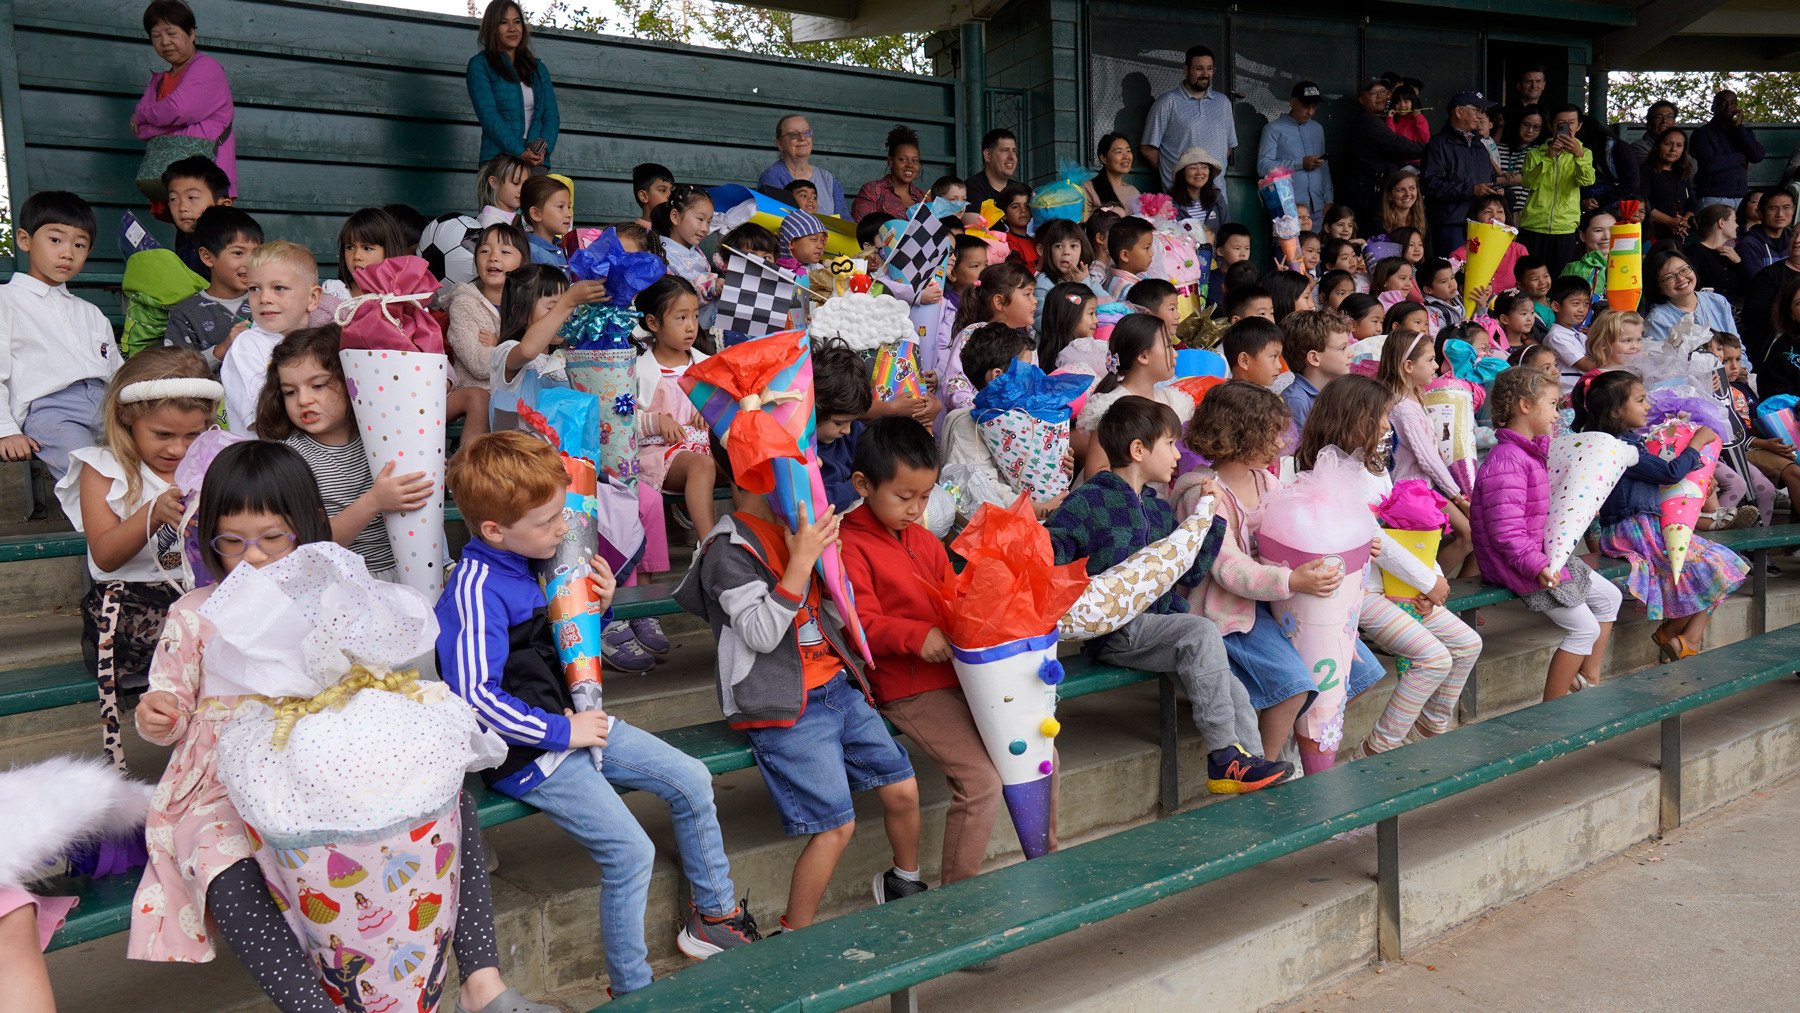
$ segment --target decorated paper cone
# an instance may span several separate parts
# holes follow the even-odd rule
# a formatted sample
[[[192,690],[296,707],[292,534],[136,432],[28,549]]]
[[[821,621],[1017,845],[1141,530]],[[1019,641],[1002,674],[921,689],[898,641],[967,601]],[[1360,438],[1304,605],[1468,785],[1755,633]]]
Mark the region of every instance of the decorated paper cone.
[[[1112,633],[1140,615],[1175,585],[1193,566],[1212,528],[1213,504],[1207,496],[1195,513],[1181,522],[1169,536],[1145,546],[1090,580],[1089,586],[1059,622],[1056,632],[1065,639],[1084,641]]]
[[[594,463],[611,481],[635,489],[639,472],[635,422],[636,416],[635,353],[630,349],[586,349],[566,348],[563,353],[570,385],[578,390],[595,395],[601,405],[600,448],[602,458]]]
[[[1049,845],[1051,782],[1055,764],[1053,742],[1061,727],[1055,717],[1058,684],[1063,678],[1063,666],[1055,659],[1057,634],[1054,630],[1042,636],[1012,641],[982,649],[953,648],[952,662],[990,761],[1001,776],[1004,798],[1027,860],[1047,854]]]
[[[1037,418],[1022,410],[1014,410],[978,423],[978,429],[1002,476],[1014,490],[1026,494],[1035,502],[1045,502],[1067,492],[1071,478],[1062,467],[1063,453],[1069,446],[1069,421],[1051,422]]]
[[[1625,442],[1603,433],[1573,433],[1557,437],[1550,444],[1547,461],[1550,484],[1550,493],[1543,546],[1551,572],[1560,573],[1589,528],[1603,503],[1624,473],[1638,458],[1637,450]]]
[[[1442,529],[1424,530],[1405,530],[1383,527],[1383,531],[1397,542],[1404,549],[1429,567],[1434,565],[1442,537]],[[1402,600],[1418,598],[1426,589],[1417,588],[1383,569],[1382,574],[1384,595],[1390,598]]]
[[[1505,255],[1518,235],[1517,230],[1504,224],[1467,220],[1466,249],[1468,258],[1464,270],[1464,310],[1467,317],[1473,318],[1476,302],[1471,293],[1475,288],[1491,284]]]
[[[917,360],[918,342],[909,341],[881,345],[876,351],[872,377],[876,401],[888,401],[900,396],[916,398],[921,397],[920,370]]]
[[[1473,492],[1476,463],[1474,398],[1468,391],[1454,387],[1442,387],[1424,392],[1421,397],[1427,413],[1438,435],[1438,451],[1464,495]]]
[[[1673,579],[1678,581],[1693,537],[1694,525],[1703,506],[1717,466],[1720,446],[1716,439],[1700,449],[1701,465],[1681,480],[1662,488],[1660,499],[1661,528]],[[1696,430],[1693,424],[1679,420],[1670,420],[1652,430],[1645,442],[1645,450],[1665,459],[1674,459],[1687,448]]]
[[[1797,422],[1792,409],[1784,408],[1776,410],[1759,412],[1758,421],[1767,435],[1796,447],[1800,447],[1800,426]]]
[[[1269,537],[1265,531],[1258,534],[1259,558],[1264,562],[1296,568],[1319,558],[1339,566],[1345,576],[1337,591],[1327,598],[1303,593],[1270,604],[1272,612],[1317,685],[1318,696],[1295,725],[1301,735],[1317,743],[1322,753],[1337,749],[1342,739],[1344,706],[1347,700],[1347,680],[1357,644],[1356,628],[1362,592],[1361,573],[1369,557],[1368,542],[1336,552],[1309,551],[1284,544]]]
[[[1606,297],[1608,305],[1614,311],[1637,311],[1642,292],[1642,223],[1623,220],[1635,215],[1635,210],[1626,210],[1625,203],[1635,205],[1637,202],[1623,202],[1621,206],[1621,220],[1612,227],[1606,267]]]
[[[600,549],[596,500],[597,476],[592,462],[563,454],[562,461],[569,478],[563,515],[569,529],[551,559],[533,562],[533,571],[546,595],[551,625],[566,684],[570,687],[578,712],[602,709],[601,639],[605,609],[594,599],[590,582],[591,561]],[[595,769],[601,769],[602,755],[600,747],[590,748]]]
[[[432,483],[426,504],[418,511],[382,515],[398,568],[400,582],[435,600],[442,586],[445,553],[444,514],[445,424],[449,365],[447,356],[430,352],[344,349],[339,354],[369,468],[376,475],[390,462],[395,462],[397,475],[423,471]]]

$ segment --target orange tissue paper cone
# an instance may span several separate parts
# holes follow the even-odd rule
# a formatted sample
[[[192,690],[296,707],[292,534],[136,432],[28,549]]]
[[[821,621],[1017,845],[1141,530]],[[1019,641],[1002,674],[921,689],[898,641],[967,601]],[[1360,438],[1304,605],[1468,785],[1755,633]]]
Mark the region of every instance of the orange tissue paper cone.
[[[1089,585],[1084,560],[1056,566],[1048,532],[1035,518],[1028,498],[1022,496],[1008,509],[984,503],[951,548],[967,561],[963,569],[943,583],[941,591],[950,620],[949,638],[955,646],[970,651],[1051,632]]]

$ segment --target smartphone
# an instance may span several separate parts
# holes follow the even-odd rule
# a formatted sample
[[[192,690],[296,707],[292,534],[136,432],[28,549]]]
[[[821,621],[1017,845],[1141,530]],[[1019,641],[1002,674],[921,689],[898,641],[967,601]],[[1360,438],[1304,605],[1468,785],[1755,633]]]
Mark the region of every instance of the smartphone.
[[[1557,134],[1561,136],[1568,136],[1573,132],[1568,123],[1558,123],[1556,130]]]

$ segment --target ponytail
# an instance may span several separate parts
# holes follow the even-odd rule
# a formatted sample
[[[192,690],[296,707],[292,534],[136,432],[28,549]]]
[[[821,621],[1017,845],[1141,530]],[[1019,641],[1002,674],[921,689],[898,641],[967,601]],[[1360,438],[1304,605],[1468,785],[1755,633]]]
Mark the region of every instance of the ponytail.
[[[1157,343],[1164,340],[1165,323],[1161,318],[1145,313],[1132,313],[1120,319],[1110,334],[1108,359],[1110,372],[1101,379],[1095,394],[1106,394],[1118,389],[1135,366],[1138,358],[1155,347]]]
[[[1011,301],[1019,290],[1032,288],[1035,283],[1033,275],[1020,263],[1010,260],[997,264],[992,264],[983,270],[968,298],[961,300],[953,326],[953,334],[960,333],[970,325],[992,321],[995,314],[992,302],[996,299],[1003,300],[1002,305]]]

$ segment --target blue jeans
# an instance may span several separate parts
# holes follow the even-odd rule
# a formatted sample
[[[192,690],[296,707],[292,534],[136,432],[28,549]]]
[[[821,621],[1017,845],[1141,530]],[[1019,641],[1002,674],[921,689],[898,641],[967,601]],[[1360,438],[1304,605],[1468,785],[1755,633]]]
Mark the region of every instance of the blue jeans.
[[[911,779],[914,775],[907,752],[893,739],[881,717],[846,673],[841,673],[806,694],[802,715],[789,727],[752,728],[745,731],[787,836],[805,836],[821,833],[851,822],[855,816],[852,794]]]
[[[523,797],[584,846],[602,870],[600,913],[606,965],[614,993],[621,994],[648,986],[652,980],[643,928],[655,851],[654,846],[613,786],[645,790],[669,803],[683,871],[691,885],[695,905],[703,915],[730,914],[737,905],[712,794],[711,775],[702,762],[615,717],[604,753],[604,771],[595,771],[589,751],[579,749],[566,758],[547,779]]]

